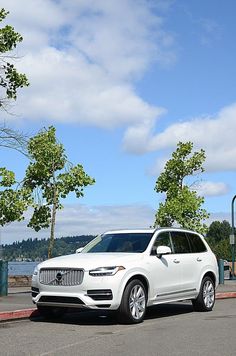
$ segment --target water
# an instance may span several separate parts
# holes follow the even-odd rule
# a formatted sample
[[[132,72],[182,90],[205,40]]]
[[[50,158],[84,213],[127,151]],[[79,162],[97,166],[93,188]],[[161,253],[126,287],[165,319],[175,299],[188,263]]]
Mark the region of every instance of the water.
[[[39,262],[8,262],[8,274],[9,276],[20,275],[25,275],[29,276],[33,274],[34,269]]]

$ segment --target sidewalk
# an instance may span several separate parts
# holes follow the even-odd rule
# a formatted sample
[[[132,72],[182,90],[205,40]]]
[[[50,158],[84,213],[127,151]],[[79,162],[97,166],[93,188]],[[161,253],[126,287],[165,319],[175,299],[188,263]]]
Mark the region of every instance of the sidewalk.
[[[226,280],[225,279],[224,284],[219,284],[219,285],[216,291],[216,299],[217,299],[236,298],[236,280]]]
[[[17,319],[28,318],[33,315],[37,315],[37,309],[32,302],[31,297],[31,291],[30,287],[17,287],[13,288],[9,288],[8,292],[8,296],[0,297],[0,322],[3,321]],[[216,299],[236,298],[236,280],[225,280],[223,284],[219,285],[216,291]]]
[[[8,320],[17,319],[27,318],[31,316],[35,312],[36,308],[32,302],[31,296],[31,292],[30,287],[17,287],[13,288],[8,288],[8,296],[0,296],[0,322]]]

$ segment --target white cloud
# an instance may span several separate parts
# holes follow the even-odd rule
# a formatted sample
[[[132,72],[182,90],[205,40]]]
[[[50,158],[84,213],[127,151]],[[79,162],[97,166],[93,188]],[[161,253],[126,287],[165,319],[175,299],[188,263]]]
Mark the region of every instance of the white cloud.
[[[206,152],[206,157],[205,167],[207,172],[226,171],[236,171],[236,147],[235,143],[236,121],[236,102],[231,105],[224,108],[212,117],[202,117],[183,122],[179,122],[171,125],[164,131],[156,135],[152,133],[148,125],[144,131],[143,136],[138,138],[141,139],[143,149],[142,153],[153,151],[173,150],[178,142],[192,141],[197,149],[203,148]],[[135,136],[129,138],[129,143],[125,142],[125,147],[132,152],[133,142],[135,142]],[[165,160],[170,159],[166,157],[157,162],[156,167],[151,170],[156,173],[157,173]]]
[[[152,61],[169,62],[174,61],[173,38],[163,30],[163,19],[157,15],[159,5],[163,1],[151,2],[144,0],[79,0],[68,1],[38,0],[3,0],[1,5],[10,11],[8,22],[15,26],[16,30],[23,34],[24,41],[19,50],[20,54],[24,55],[23,59],[17,62],[19,69],[27,74],[31,84],[29,88],[21,91],[14,111],[26,120],[43,120],[89,124],[105,128],[120,126],[127,127],[141,125],[147,121],[152,124],[160,114],[160,108],[147,104],[134,90],[135,80],[141,77]]]
[[[214,221],[223,221],[225,220],[229,222],[230,224],[231,222],[231,215],[230,213],[222,212],[214,212],[216,213],[211,213],[209,219],[207,219],[207,225],[209,225]]]
[[[197,191],[199,195],[204,196],[218,196],[227,194],[229,190],[228,186],[225,183],[221,182],[213,182],[208,181],[204,182],[201,182],[193,188],[193,189]]]
[[[155,212],[151,207],[143,205],[104,206],[98,206],[90,207],[83,205],[67,205],[62,211],[58,212],[57,219],[55,237],[82,235],[83,234],[99,234],[111,229],[128,228],[147,228],[153,224]],[[2,243],[7,244],[24,239],[33,238],[49,238],[49,230],[42,230],[36,234],[33,229],[27,228],[28,218],[27,216],[25,220],[26,221],[13,223],[1,229]]]
[[[131,152],[135,154],[140,154],[144,153],[147,149],[148,143],[152,138],[152,134],[155,121],[150,118],[148,121],[148,119],[140,123],[133,126],[131,126],[126,130],[123,141],[123,147],[125,151]],[[164,109],[159,108],[158,116],[162,115],[165,111]]]
[[[139,205],[110,206],[95,206],[91,207],[83,205],[67,205],[63,210],[58,213],[55,235],[56,237],[94,234],[95,235],[111,229],[130,228],[148,228],[153,224],[155,212],[152,208],[146,205]],[[1,238],[3,244],[10,244],[16,241],[21,241],[30,238],[49,238],[49,230],[42,230],[37,233],[33,230],[27,227],[28,218],[22,222],[16,222],[2,228],[1,229]],[[221,221],[226,220],[230,222],[231,218],[230,213],[219,212],[217,213],[212,213],[207,221],[208,226],[213,221],[217,220]]]

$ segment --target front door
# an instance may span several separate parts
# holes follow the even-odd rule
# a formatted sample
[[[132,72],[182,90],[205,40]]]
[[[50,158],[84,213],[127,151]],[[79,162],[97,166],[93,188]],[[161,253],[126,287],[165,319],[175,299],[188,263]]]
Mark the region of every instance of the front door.
[[[167,230],[159,233],[157,237],[153,246],[151,254],[149,257],[149,268],[151,276],[152,284],[153,285],[151,299],[153,304],[162,300],[170,300],[180,293],[181,289],[181,265],[179,260],[177,256],[172,253],[170,254],[164,255],[160,258],[156,256],[155,251],[158,246],[169,246],[173,252],[170,236],[170,234]]]

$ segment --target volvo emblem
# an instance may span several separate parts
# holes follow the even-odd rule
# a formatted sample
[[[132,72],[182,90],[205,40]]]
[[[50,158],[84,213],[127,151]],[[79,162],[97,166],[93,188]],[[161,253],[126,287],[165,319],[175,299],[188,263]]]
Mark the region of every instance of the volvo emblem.
[[[63,275],[61,272],[59,272],[56,274],[56,278],[57,282],[59,282],[60,283],[62,279]]]

